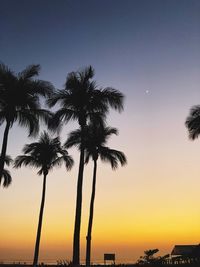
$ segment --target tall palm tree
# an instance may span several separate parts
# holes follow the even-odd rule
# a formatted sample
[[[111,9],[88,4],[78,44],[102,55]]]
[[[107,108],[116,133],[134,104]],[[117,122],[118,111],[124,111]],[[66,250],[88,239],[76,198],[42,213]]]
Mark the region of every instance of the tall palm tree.
[[[29,132],[29,136],[33,136],[37,134],[39,130],[39,120],[41,117],[46,123],[51,113],[47,110],[41,109],[40,101],[39,100],[39,96],[45,97],[50,96],[53,91],[53,86],[49,82],[37,79],[34,78],[39,75],[40,67],[39,65],[31,65],[26,68],[21,73],[16,74],[5,65],[2,62],[0,65],[0,126],[5,122],[5,127],[1,152],[0,169],[0,176],[1,178],[4,167],[5,158],[7,147],[8,138],[9,130],[16,121],[20,126],[28,128]]]
[[[5,169],[3,169],[2,174],[2,176],[0,178],[0,185],[2,184],[4,188],[8,187],[11,183],[12,182],[12,178],[10,173],[9,170]],[[12,161],[11,157],[7,155],[6,155],[4,160],[6,165],[9,166]],[[3,180],[3,184],[2,181],[2,179]]]
[[[67,170],[71,169],[73,165],[73,161],[72,157],[68,155],[68,153],[61,145],[59,137],[55,138],[50,138],[48,134],[45,131],[40,137],[39,141],[29,144],[25,145],[23,149],[24,155],[21,155],[16,158],[15,161],[14,167],[17,168],[21,167],[22,165],[26,166],[30,166],[35,168],[39,168],[38,175],[43,175],[43,184],[42,197],[40,209],[38,226],[36,239],[34,255],[33,266],[36,266],[38,262],[39,251],[41,231],[42,227],[43,213],[45,201],[46,183],[46,178],[50,170],[57,166],[59,167],[64,162]]]
[[[200,133],[200,105],[197,105],[192,107],[188,116],[186,119],[186,120],[185,124],[188,130],[189,134],[189,138],[192,140],[197,139]]]
[[[107,162],[111,164],[112,169],[116,170],[119,162],[123,167],[127,162],[126,158],[123,152],[116,150],[108,148],[110,147],[105,146],[109,138],[113,134],[118,134],[117,128],[106,127],[102,125],[91,123],[86,127],[84,141],[84,145],[86,153],[85,162],[88,163],[90,158],[93,160],[94,167],[93,170],[93,176],[92,191],[90,205],[90,209],[88,227],[87,235],[86,240],[87,240],[86,249],[86,266],[90,266],[91,260],[91,241],[93,220],[94,206],[96,184],[97,166],[97,162],[99,157],[103,162]],[[80,150],[81,146],[81,132],[79,128],[78,130],[71,132],[68,139],[65,144],[65,147],[69,148],[73,146],[77,146]]]
[[[57,91],[48,101],[49,106],[51,107],[58,103],[59,103],[61,107],[55,114],[51,122],[50,127],[56,129],[64,123],[67,123],[71,120],[75,120],[79,123],[81,134],[81,141],[80,156],[78,176],[77,187],[76,209],[75,214],[75,219],[73,243],[73,265],[80,265],[80,231],[81,223],[82,201],[82,189],[84,166],[84,146],[82,141],[87,123],[93,117],[101,119],[105,119],[105,114],[108,112],[110,107],[120,112],[123,110],[123,94],[117,90],[109,87],[100,89],[92,79],[94,76],[94,69],[90,66],[81,71],[68,73],[64,89]]]

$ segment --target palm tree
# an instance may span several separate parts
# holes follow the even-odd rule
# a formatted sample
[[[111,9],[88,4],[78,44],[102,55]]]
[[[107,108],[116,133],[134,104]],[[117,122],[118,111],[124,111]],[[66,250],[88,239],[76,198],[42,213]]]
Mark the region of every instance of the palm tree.
[[[106,127],[102,125],[91,123],[86,128],[85,132],[84,145],[86,152],[85,162],[88,163],[90,158],[93,160],[94,167],[93,170],[93,178],[92,191],[90,205],[90,209],[88,227],[87,235],[86,240],[87,240],[86,249],[86,266],[90,266],[91,258],[91,243],[92,229],[93,221],[94,205],[96,185],[97,166],[97,162],[99,157],[103,162],[107,162],[111,164],[112,169],[116,170],[119,162],[123,167],[127,162],[126,158],[123,152],[116,150],[110,148],[105,146],[109,137],[113,134],[118,134],[117,128]],[[73,146],[77,146],[80,150],[81,146],[81,132],[79,128],[78,130],[71,132],[68,139],[65,144],[65,147],[69,148]]]
[[[46,178],[50,170],[51,170],[56,166],[60,167],[63,162],[67,170],[71,169],[73,165],[73,161],[72,157],[68,155],[68,153],[61,145],[59,137],[55,138],[50,138],[48,134],[45,131],[40,137],[39,141],[37,142],[25,145],[23,149],[24,155],[21,155],[16,158],[15,161],[14,167],[17,168],[21,167],[22,165],[26,166],[30,166],[35,168],[39,168],[38,175],[43,175],[43,184],[42,197],[40,209],[38,226],[36,239],[34,255],[33,266],[36,266],[38,262],[39,251],[41,231],[42,227],[43,213],[45,201],[46,183]]]
[[[43,119],[46,123],[51,113],[49,111],[42,109],[39,100],[39,96],[44,96],[42,97],[50,96],[53,91],[53,86],[49,82],[41,80],[35,79],[34,78],[39,75],[40,67],[39,65],[31,65],[21,72],[16,74],[12,71],[5,65],[2,62],[0,65],[0,126],[5,122],[5,127],[1,152],[0,169],[0,178],[3,172],[6,152],[7,148],[8,138],[9,131],[15,122],[18,122],[20,126],[28,128],[29,132],[29,136],[33,136],[37,134],[39,130],[39,119]]]
[[[189,132],[189,138],[192,140],[197,139],[200,133],[200,105],[196,105],[191,108],[189,115],[186,119],[186,120],[185,124]]]
[[[123,94],[117,90],[109,87],[100,89],[92,79],[94,76],[94,69],[90,66],[81,71],[68,73],[64,89],[57,91],[48,101],[49,106],[52,107],[56,104],[59,103],[61,107],[55,114],[49,127],[53,129],[58,129],[63,123],[67,123],[71,120],[75,120],[79,123],[81,134],[81,141],[80,156],[78,176],[75,219],[73,243],[73,265],[80,265],[80,229],[81,223],[82,201],[82,189],[84,166],[84,149],[83,139],[84,133],[88,120],[94,117],[103,120],[110,107],[120,112],[123,110]]]
[[[0,186],[1,184],[3,179],[3,184],[2,184],[4,188],[8,187],[12,182],[12,178],[10,173],[7,169],[3,169],[2,174],[2,176],[0,178]],[[10,156],[6,155],[4,161],[5,159],[5,163],[8,167],[12,161],[11,157]]]

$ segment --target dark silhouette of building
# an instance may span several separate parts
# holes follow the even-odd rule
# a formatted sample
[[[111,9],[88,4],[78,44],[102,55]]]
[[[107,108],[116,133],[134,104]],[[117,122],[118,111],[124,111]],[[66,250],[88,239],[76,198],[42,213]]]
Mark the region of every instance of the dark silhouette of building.
[[[185,263],[200,262],[200,244],[196,245],[175,245],[171,253],[172,258],[172,262],[175,263]]]

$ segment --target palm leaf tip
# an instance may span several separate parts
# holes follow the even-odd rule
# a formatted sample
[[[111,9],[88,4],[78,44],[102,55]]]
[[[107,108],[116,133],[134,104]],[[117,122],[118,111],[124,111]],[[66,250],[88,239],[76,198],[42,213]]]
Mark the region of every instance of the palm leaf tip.
[[[9,77],[10,75],[10,77],[14,75],[14,72],[7,66],[2,62],[0,62],[0,74],[6,75],[7,73]]]
[[[68,138],[64,144],[65,149],[66,148],[70,148],[74,146],[78,147],[79,148],[80,148],[81,140],[81,131],[82,130],[79,129],[75,130],[70,133],[69,134]]]
[[[32,64],[34,65],[30,65],[26,67],[23,71],[19,73],[19,77],[20,77],[24,79],[29,79],[35,76],[38,76],[41,68],[39,64]]]
[[[118,167],[118,163],[120,163],[122,167],[123,166],[127,164],[127,160],[125,154],[122,152],[117,150],[111,149],[108,147],[102,147],[100,153],[101,160],[105,162],[110,163],[113,170],[116,170]]]
[[[12,178],[10,172],[6,169],[4,169],[2,173],[2,177],[0,179],[0,186],[2,182],[3,179],[3,187],[6,188],[12,183]]]
[[[199,137],[200,131],[200,107],[199,105],[197,106],[193,106],[190,111],[189,116],[186,118],[185,125],[188,130],[189,134],[189,139],[193,140]]]
[[[25,166],[30,166],[36,168],[40,167],[40,164],[38,163],[36,158],[32,156],[22,155],[18,155],[20,156],[17,156],[14,162],[14,168],[21,168],[23,164]]]
[[[65,156],[64,158],[65,162],[65,165],[66,169],[70,171],[74,165],[74,161],[72,157],[70,156]]]
[[[86,67],[82,72],[83,76],[86,80],[93,78],[95,74],[94,68],[90,65],[91,66]]]
[[[37,115],[37,111],[34,112],[36,113],[35,115],[33,110],[25,110],[18,113],[19,123],[20,126],[23,126],[27,128],[29,132],[29,136],[37,136],[37,135],[39,131],[39,120]]]
[[[69,110],[64,109],[66,108],[61,108],[61,109],[57,111],[53,114],[52,114],[51,118],[50,118],[48,123],[48,127],[51,131],[56,132],[58,133],[61,129],[63,125],[64,122],[67,122],[73,119],[74,115],[73,111]]]
[[[120,151],[118,151],[118,160],[120,161],[121,165],[121,166],[125,166],[127,163],[127,159],[124,153]]]
[[[106,88],[102,90],[102,95],[107,103],[114,109],[120,112],[123,111],[124,107],[123,105],[124,99],[124,95],[119,91],[113,88],[109,87]]]
[[[4,159],[5,164],[8,166],[10,166],[10,165],[13,161],[11,157],[12,156],[6,155]],[[0,162],[2,160],[1,156],[0,158]]]
[[[32,86],[34,89],[35,93],[43,97],[49,97],[53,94],[54,90],[54,87],[51,82],[46,81],[42,80],[34,80],[36,81],[32,81]]]

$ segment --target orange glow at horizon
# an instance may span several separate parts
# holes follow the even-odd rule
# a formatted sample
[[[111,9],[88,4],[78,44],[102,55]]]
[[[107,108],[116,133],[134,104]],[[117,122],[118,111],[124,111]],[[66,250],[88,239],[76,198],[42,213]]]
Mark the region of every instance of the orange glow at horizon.
[[[162,174],[162,181],[156,180],[149,167],[145,170],[140,170],[140,182],[132,188],[128,186],[132,178],[129,174],[127,168],[122,169],[116,172],[112,172],[107,166],[100,165],[98,169],[98,176],[94,219],[92,245],[92,259],[101,259],[104,252],[116,252],[119,261],[134,261],[142,255],[144,250],[152,248],[159,248],[161,253],[169,253],[175,244],[195,244],[199,243],[199,224],[200,216],[198,205],[193,205],[199,201],[198,188],[187,183],[187,175],[181,174],[181,179],[182,185],[178,183],[172,187],[173,176],[170,183],[163,177],[168,177],[171,169]],[[76,184],[73,183],[65,187],[68,182],[65,173],[61,170],[55,170],[60,179],[59,190],[59,195],[57,194],[55,199],[55,190],[57,183],[53,173],[49,177],[42,232],[41,243],[40,259],[58,260],[61,259],[71,260],[73,233],[74,202],[75,196],[70,193],[69,187],[73,185],[74,191]],[[30,260],[32,257],[34,246],[40,200],[41,187],[41,178],[34,175],[33,179],[29,177],[25,181],[27,187],[30,182],[30,188],[35,184],[36,189],[29,192],[25,192],[23,197],[18,198],[19,210],[14,205],[14,200],[7,203],[7,206],[1,206],[2,213],[6,215],[2,220],[0,250],[3,254],[0,255],[0,259],[16,259],[20,258]],[[92,169],[90,165],[86,170],[84,185],[83,207],[81,237],[81,257],[84,261],[85,249],[85,242],[90,194],[90,183],[91,179],[90,174]],[[109,173],[109,179],[100,179],[100,177],[105,177],[105,173]],[[126,185],[121,177],[122,173],[126,178]],[[146,180],[148,187],[143,187],[144,180]],[[16,173],[19,178],[23,171]],[[3,191],[4,197],[8,199],[5,191]],[[137,169],[134,169],[134,176],[136,176]],[[159,175],[159,169],[157,168],[156,174]],[[111,189],[115,183],[115,190]],[[74,170],[70,176],[75,175]],[[177,191],[177,188],[182,188],[182,190]],[[10,188],[11,192],[15,188]]]

